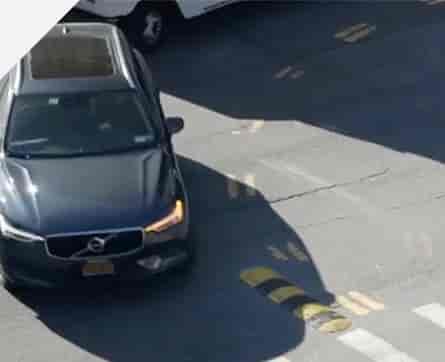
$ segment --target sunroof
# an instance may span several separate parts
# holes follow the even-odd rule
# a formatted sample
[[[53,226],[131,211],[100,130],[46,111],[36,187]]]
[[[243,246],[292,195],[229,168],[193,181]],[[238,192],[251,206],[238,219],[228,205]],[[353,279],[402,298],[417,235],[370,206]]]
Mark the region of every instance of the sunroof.
[[[61,78],[104,77],[112,75],[114,70],[109,48],[105,38],[78,36],[68,36],[66,37],[48,37],[41,40],[31,51],[31,69],[32,77],[36,79]]]

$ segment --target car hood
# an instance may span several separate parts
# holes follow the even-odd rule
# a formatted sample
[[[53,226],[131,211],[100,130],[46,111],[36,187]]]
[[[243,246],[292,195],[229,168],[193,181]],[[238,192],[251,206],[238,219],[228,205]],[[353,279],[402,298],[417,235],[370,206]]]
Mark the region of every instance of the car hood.
[[[164,156],[160,148],[147,151],[108,156],[72,158],[35,159],[16,159],[6,158],[2,160],[0,171],[0,204],[7,219],[16,226],[44,236],[52,234],[81,232],[119,228],[144,226],[163,216],[166,212],[167,205],[163,205],[159,193],[159,186],[165,176],[161,173]]]

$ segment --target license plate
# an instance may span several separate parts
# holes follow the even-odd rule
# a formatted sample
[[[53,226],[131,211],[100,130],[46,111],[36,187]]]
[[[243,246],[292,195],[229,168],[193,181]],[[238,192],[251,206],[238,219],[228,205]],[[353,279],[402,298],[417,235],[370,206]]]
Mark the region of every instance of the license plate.
[[[90,276],[109,275],[114,274],[114,266],[112,262],[108,261],[91,261],[86,263],[83,267],[82,272],[83,276]]]

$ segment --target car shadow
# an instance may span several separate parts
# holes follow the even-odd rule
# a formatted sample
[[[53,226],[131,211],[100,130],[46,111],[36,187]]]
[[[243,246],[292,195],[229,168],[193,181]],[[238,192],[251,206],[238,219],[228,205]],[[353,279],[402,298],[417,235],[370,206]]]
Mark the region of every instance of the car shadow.
[[[180,24],[163,48],[148,57],[164,92],[210,110],[239,120],[300,121],[358,139],[374,143],[402,152],[408,152],[443,162],[445,158],[442,136],[445,113],[445,105],[441,96],[445,89],[443,65],[445,57],[442,39],[444,6],[428,6],[421,2],[299,2],[246,2],[229,6],[207,15]],[[370,35],[360,41],[346,43],[337,33],[341,30],[361,23],[369,25]]]
[[[279,305],[275,304],[240,280],[240,272],[250,267],[263,266],[272,268],[325,303],[332,303],[333,297],[325,287],[310,253],[296,232],[271,207],[257,189],[232,197],[228,190],[228,179],[218,172],[190,159],[180,157],[179,161],[189,191],[192,214],[192,236],[197,243],[197,261],[190,271],[178,270],[132,286],[118,285],[85,289],[70,289],[50,291],[22,291],[15,294],[18,299],[36,313],[36,318],[55,334],[83,351],[110,361],[158,360],[163,361],[234,361],[257,362],[271,359],[298,347],[305,337],[305,324]],[[304,261],[293,259],[291,254],[286,262],[272,257],[268,247],[271,243],[284,246],[290,242],[308,257]],[[232,181],[231,185],[243,190],[246,185]]]

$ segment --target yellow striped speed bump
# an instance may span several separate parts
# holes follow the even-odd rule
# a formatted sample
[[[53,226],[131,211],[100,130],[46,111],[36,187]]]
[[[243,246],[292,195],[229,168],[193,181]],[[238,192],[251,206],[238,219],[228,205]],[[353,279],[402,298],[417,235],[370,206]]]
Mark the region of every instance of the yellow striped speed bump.
[[[276,303],[284,306],[291,311],[297,317],[307,322],[315,328],[322,332],[333,333],[343,331],[349,328],[352,324],[350,320],[332,309],[306,294],[304,290],[291,283],[278,273],[269,268],[263,267],[255,267],[241,272],[240,279],[251,287],[256,289],[261,293],[265,295],[271,300]]]

